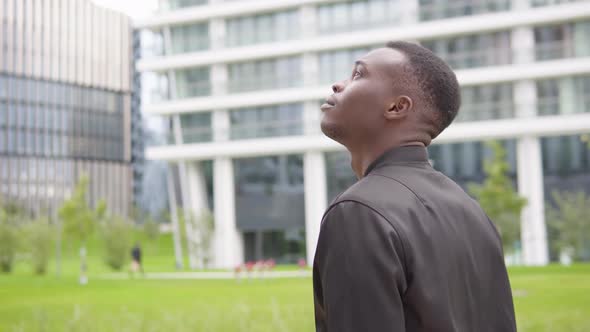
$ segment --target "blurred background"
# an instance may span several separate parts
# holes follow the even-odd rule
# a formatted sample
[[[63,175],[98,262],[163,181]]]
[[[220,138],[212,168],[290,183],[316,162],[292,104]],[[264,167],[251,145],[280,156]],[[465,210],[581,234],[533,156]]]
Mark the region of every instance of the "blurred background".
[[[314,330],[310,271],[322,215],[332,199],[355,182],[347,150],[321,135],[319,106],[331,92],[331,83],[349,77],[355,59],[391,40],[415,41],[436,53],[454,68],[462,89],[462,106],[457,119],[428,149],[433,166],[456,181],[479,202],[500,230],[514,291],[519,331],[590,331],[590,215],[590,1],[538,0],[105,0],[0,0],[0,272],[0,331],[293,331]],[[141,248],[144,274],[130,267],[132,247]]]

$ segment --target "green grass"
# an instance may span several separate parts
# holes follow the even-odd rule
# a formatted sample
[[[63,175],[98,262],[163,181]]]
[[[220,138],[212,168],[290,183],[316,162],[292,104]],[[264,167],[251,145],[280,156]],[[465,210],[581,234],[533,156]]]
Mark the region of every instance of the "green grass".
[[[74,246],[64,251],[63,275],[58,279],[52,271],[45,277],[33,276],[25,262],[20,262],[12,275],[0,275],[0,331],[85,331],[167,331],[314,331],[311,278],[295,279],[237,281],[229,280],[171,280],[167,281],[138,279],[128,280],[100,280],[99,275],[111,272],[101,260],[99,245],[91,241],[89,249],[90,284],[79,286],[76,279],[78,264]],[[590,332],[590,265],[576,265],[571,267],[551,266],[539,268],[510,268],[510,277],[514,292],[519,331],[532,332]],[[164,236],[156,243],[143,242],[147,271],[174,271],[171,238]]]

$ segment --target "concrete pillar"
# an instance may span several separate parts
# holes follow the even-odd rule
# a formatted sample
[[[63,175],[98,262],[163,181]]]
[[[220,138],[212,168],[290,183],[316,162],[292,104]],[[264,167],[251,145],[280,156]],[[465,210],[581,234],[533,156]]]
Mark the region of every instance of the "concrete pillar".
[[[517,167],[518,189],[519,194],[527,199],[528,203],[523,210],[521,217],[522,260],[525,265],[545,265],[549,262],[545,218],[543,172],[540,138],[528,136],[518,138],[517,145]],[[530,118],[538,116],[536,85],[535,80],[516,81],[513,86],[513,98],[515,102],[515,113],[517,117]],[[514,64],[535,62],[535,52],[534,33],[532,27],[518,27],[513,30],[511,36],[511,44],[519,46],[515,51],[513,60]],[[512,7],[519,10],[524,10],[530,7],[529,0],[513,0]]]
[[[525,265],[546,265],[549,261],[545,220],[544,194],[543,179],[542,161],[540,141],[539,137],[523,137],[518,139],[517,151],[518,191],[523,196],[529,201],[523,210],[521,218],[521,226],[522,258]]]
[[[307,262],[310,267],[313,263],[322,217],[327,207],[327,195],[326,170],[324,154],[319,151],[305,152],[304,159],[304,178],[305,200],[305,216],[306,238],[306,244]]]
[[[239,264],[243,263],[244,255],[244,251],[243,237],[237,228],[236,224],[235,207],[235,193],[233,164],[231,159],[223,157],[214,160],[214,181],[213,185],[214,191],[214,217],[215,221],[214,242],[214,263],[216,268],[231,268]]]
[[[173,237],[175,258],[175,264],[177,269],[182,269],[184,265],[183,259],[182,246],[182,240],[180,234],[180,229],[177,208],[177,202],[176,195],[174,187],[174,177],[172,172],[171,165],[167,165],[167,187],[169,203]]]

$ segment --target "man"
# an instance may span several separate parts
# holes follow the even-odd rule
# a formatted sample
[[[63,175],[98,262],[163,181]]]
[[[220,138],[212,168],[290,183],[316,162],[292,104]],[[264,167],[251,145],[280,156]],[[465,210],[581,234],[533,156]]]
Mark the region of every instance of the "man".
[[[342,194],[330,205],[323,218],[314,263],[313,279],[317,331],[326,332],[434,331],[447,332],[505,332],[516,331],[512,296],[498,233],[479,205],[451,180],[431,167],[426,148],[453,120],[460,106],[459,86],[454,73],[442,60],[423,47],[405,42],[390,42],[387,47],[372,51],[358,60],[349,78],[333,85],[333,93],[321,108],[324,114],[321,125],[324,134],[345,146],[352,156],[352,167],[359,181]]]

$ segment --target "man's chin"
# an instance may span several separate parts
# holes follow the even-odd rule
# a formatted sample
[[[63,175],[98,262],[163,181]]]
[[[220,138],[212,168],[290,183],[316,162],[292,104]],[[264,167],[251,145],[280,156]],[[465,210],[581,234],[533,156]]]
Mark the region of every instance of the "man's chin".
[[[341,128],[335,125],[336,124],[327,123],[326,121],[322,121],[321,124],[321,129],[324,135],[333,140],[337,142],[342,144],[342,138],[343,134]]]

